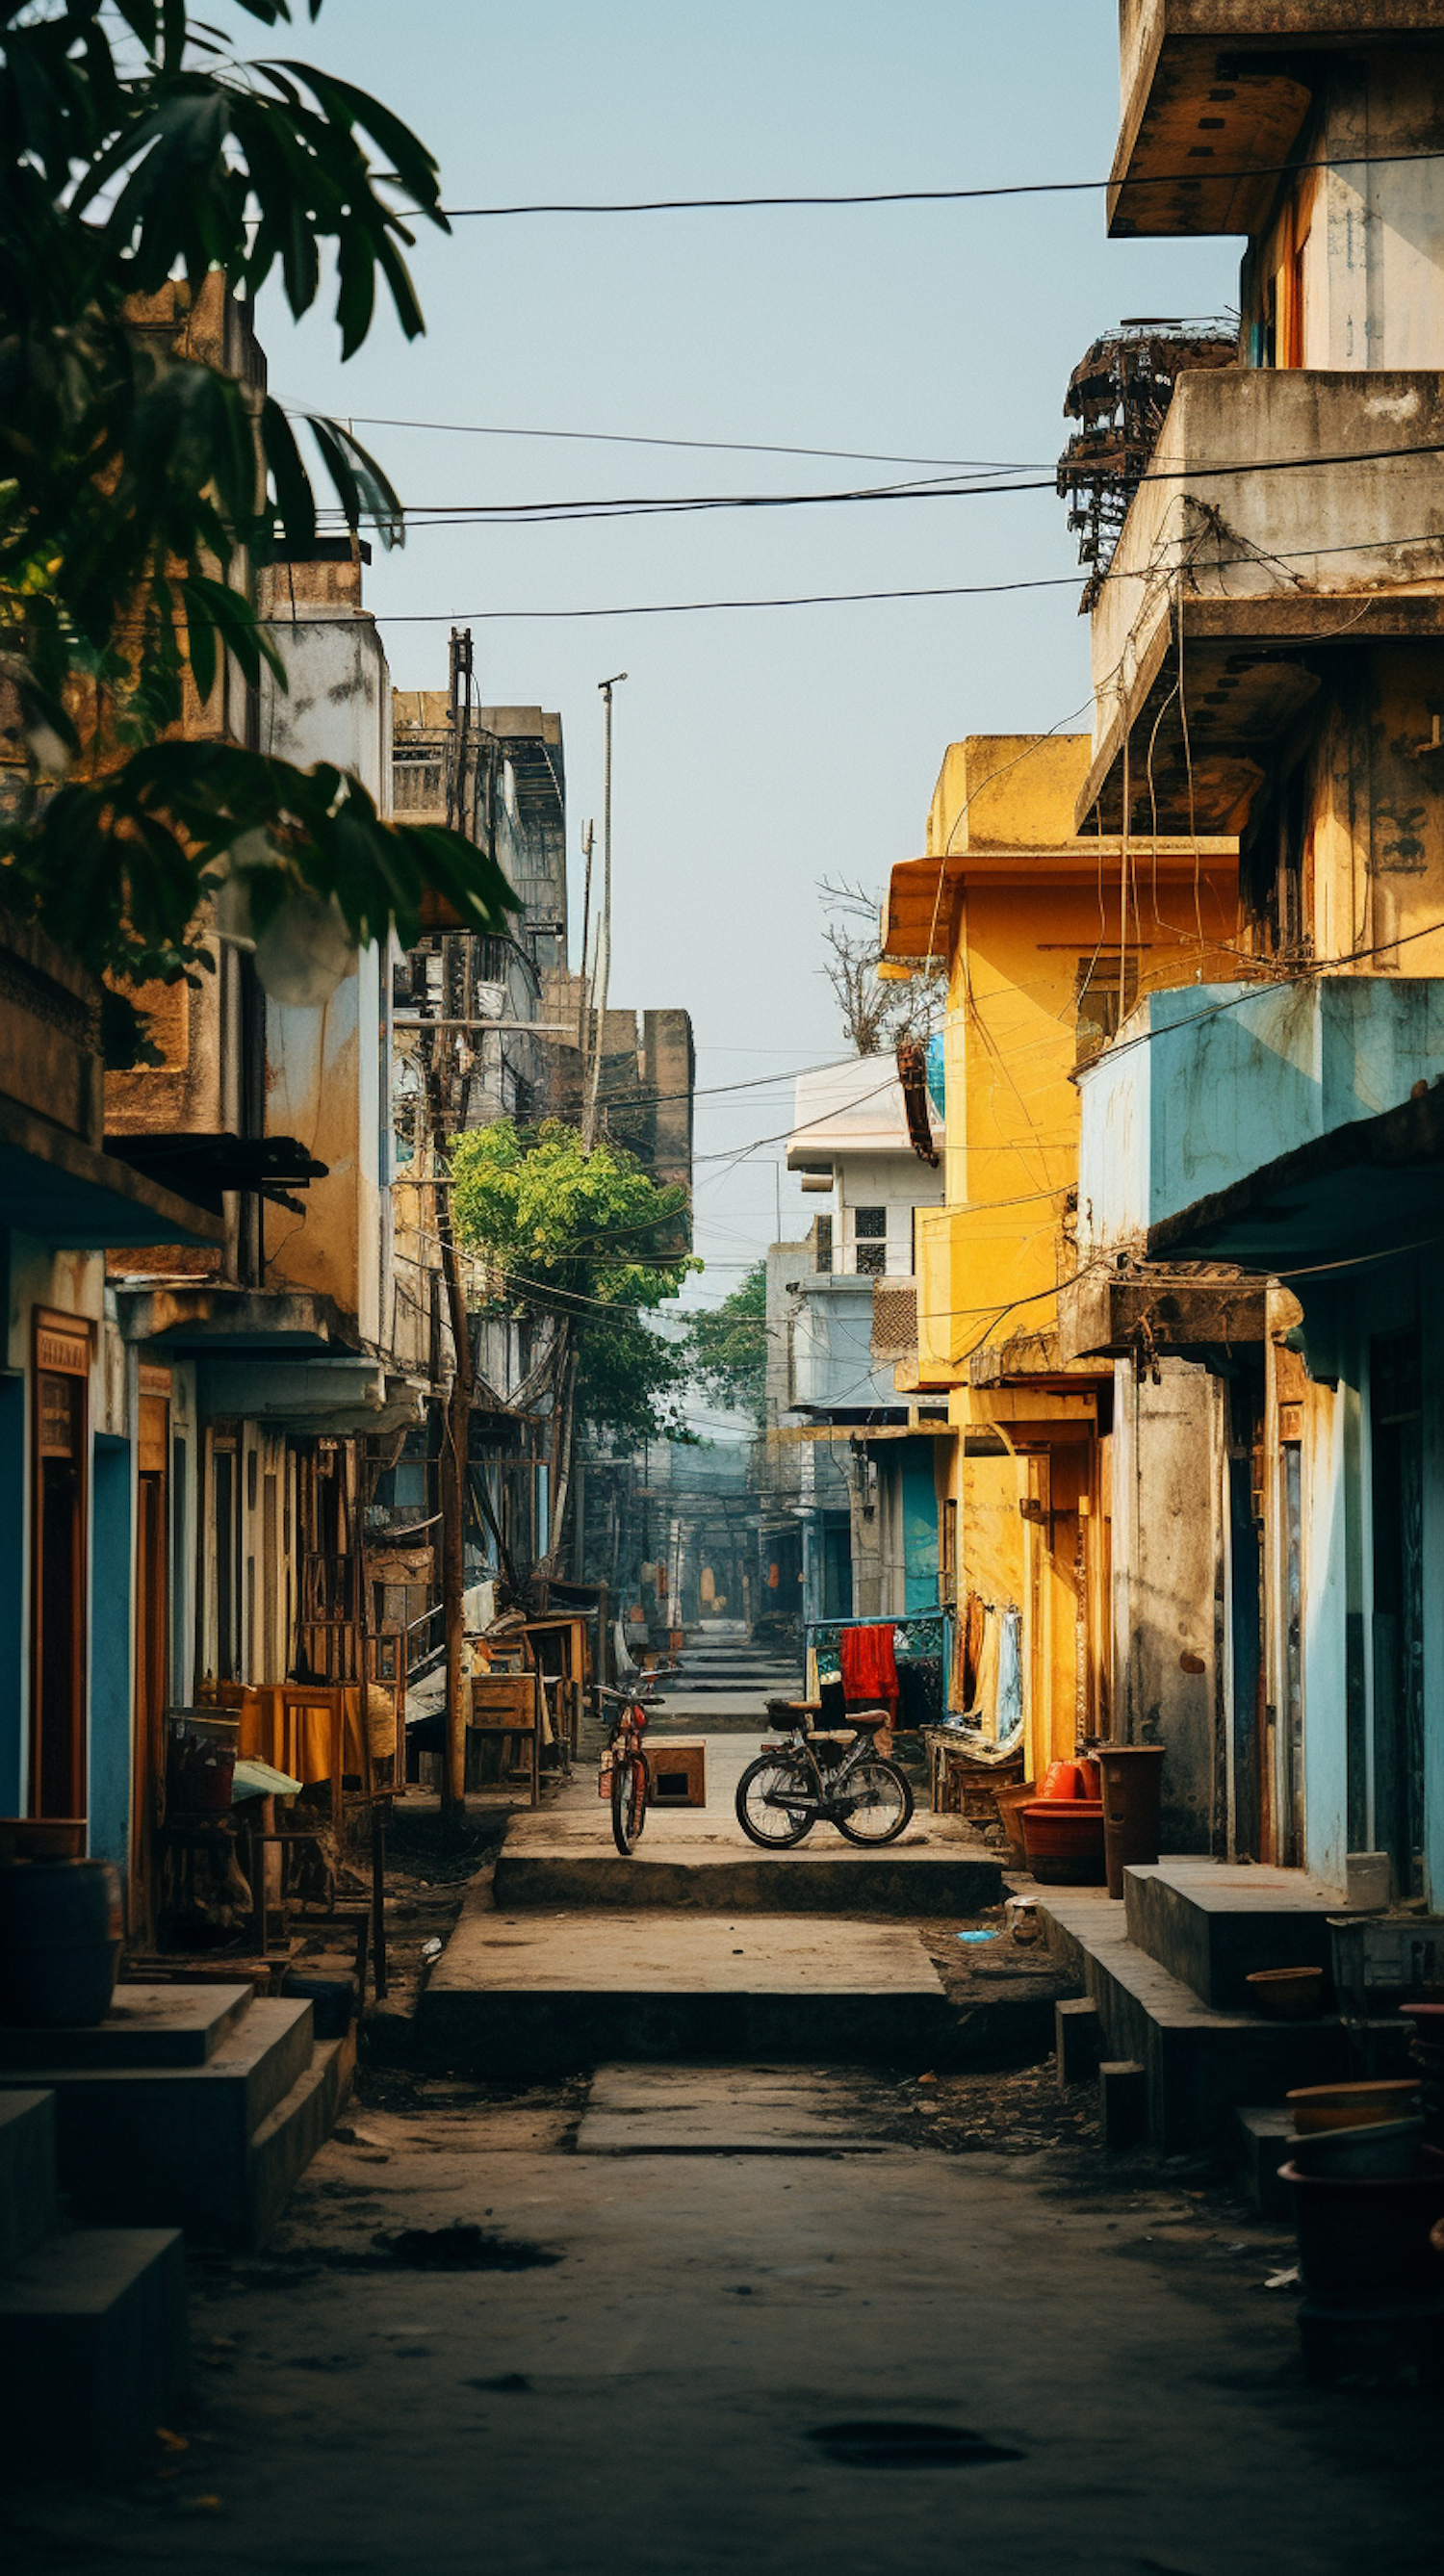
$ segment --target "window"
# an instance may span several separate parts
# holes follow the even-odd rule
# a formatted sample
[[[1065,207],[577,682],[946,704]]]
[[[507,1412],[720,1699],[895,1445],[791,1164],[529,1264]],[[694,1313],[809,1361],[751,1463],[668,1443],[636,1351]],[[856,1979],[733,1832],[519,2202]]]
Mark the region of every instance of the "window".
[[[818,1216],[815,1225],[815,1271],[820,1274],[831,1274],[833,1267],[833,1218]]]
[[[1079,961],[1075,986],[1077,1005],[1075,1063],[1081,1065],[1091,1061],[1112,1038],[1138,996],[1138,961],[1135,956],[1124,960],[1120,989],[1120,966],[1118,954],[1101,951]]]
[[[886,1275],[886,1255],[887,1213],[885,1207],[858,1207],[854,1215],[855,1268],[858,1275],[880,1277]]]

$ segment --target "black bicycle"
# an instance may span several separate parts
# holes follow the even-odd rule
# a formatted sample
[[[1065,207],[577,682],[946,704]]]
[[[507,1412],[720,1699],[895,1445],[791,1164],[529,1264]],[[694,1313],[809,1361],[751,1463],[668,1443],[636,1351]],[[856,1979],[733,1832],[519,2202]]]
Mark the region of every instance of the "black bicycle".
[[[876,1847],[892,1842],[904,1831],[914,1812],[913,1788],[897,1764],[878,1754],[874,1740],[877,1729],[888,1723],[885,1713],[853,1715],[846,1722],[856,1730],[852,1745],[843,1747],[812,1736],[800,1723],[792,1729],[792,1743],[767,1746],[741,1777],[736,1794],[736,1814],[745,1834],[763,1848],[790,1848],[801,1842],[819,1820],[830,1822],[852,1844]]]
[[[652,1685],[681,1668],[675,1665],[657,1666],[642,1676],[630,1691],[618,1691],[598,1685],[597,1700],[615,1702],[618,1711],[601,1762],[602,1795],[609,1780],[612,1829],[620,1855],[629,1857],[644,1829],[650,1789],[650,1766],[642,1741],[647,1722],[647,1693]]]

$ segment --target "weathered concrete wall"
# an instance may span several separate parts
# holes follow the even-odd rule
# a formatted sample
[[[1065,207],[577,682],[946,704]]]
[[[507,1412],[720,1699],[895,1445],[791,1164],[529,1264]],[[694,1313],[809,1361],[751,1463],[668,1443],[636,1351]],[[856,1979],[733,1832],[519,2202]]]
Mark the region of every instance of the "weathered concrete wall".
[[[1283,588],[1317,594],[1444,587],[1434,524],[1435,457],[1401,452],[1444,441],[1444,378],[1436,368],[1392,368],[1359,373],[1262,369],[1185,375],[1179,383],[1144,486],[1135,499],[1091,625],[1095,748],[1153,641],[1186,565],[1191,591],[1204,598],[1266,596]],[[1255,472],[1261,462],[1312,457],[1348,459],[1299,471]]]
[[[1203,1852],[1213,1847],[1216,1829],[1218,1712],[1221,1705],[1220,1630],[1223,1586],[1220,1511],[1221,1418],[1218,1382],[1199,1369],[1165,1359],[1159,1385],[1135,1378],[1129,1363],[1116,1364],[1113,1444],[1113,1720],[1116,1741],[1165,1744],[1162,1849]]]
[[[318,1010],[266,1004],[266,1133],[296,1137],[328,1170],[327,1178],[310,1186],[302,1219],[274,1207],[266,1212],[267,1277],[270,1284],[302,1287],[330,1296],[373,1344],[382,1334],[382,1276],[391,1231],[390,1208],[382,1200],[382,1002],[380,950],[373,944],[328,1003]],[[283,694],[268,677],[261,693],[262,748],[306,768],[324,760],[356,776],[384,810],[390,789],[391,692],[385,655],[374,621],[360,606],[360,570],[353,562],[324,558],[275,566],[267,584],[272,633],[290,683]]]
[[[1444,984],[1437,979],[1342,975],[1271,986],[1202,985],[1149,995],[1122,1026],[1119,1045],[1100,1056],[1079,1076],[1083,1108],[1079,1171],[1079,1247],[1093,1249],[1138,1238],[1147,1228],[1322,1133],[1402,1103],[1418,1079],[1434,1080],[1444,1059]]]

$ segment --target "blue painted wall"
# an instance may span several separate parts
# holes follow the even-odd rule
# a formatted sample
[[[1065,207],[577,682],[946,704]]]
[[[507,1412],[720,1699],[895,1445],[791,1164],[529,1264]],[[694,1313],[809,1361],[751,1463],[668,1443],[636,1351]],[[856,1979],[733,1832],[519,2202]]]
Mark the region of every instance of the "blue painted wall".
[[[92,1476],[91,1636],[90,1658],[89,1847],[93,1856],[112,1860],[125,1874],[129,1860],[131,1777],[131,1544],[132,1449],[127,1440],[100,1434],[94,1442]]]

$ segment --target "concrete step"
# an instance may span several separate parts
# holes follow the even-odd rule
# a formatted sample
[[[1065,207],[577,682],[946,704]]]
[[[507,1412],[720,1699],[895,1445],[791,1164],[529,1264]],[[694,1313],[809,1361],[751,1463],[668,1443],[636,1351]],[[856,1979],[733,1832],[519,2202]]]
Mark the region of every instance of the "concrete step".
[[[53,2233],[57,2220],[54,2101],[48,2092],[33,2090],[0,2093],[0,2276],[8,2271]]]
[[[632,1911],[661,1907],[698,1913],[935,1917],[971,1915],[1001,1901],[1004,1891],[1001,1863],[953,1820],[920,1816],[899,1844],[874,1853],[849,1846],[827,1826],[792,1851],[766,1852],[751,1845],[713,1809],[653,1816],[639,1848],[627,1859],[616,1853],[606,1812],[599,1802],[511,1817],[495,1867],[495,1904],[507,1911],[572,1907]]]
[[[255,2246],[264,2244],[277,2223],[292,2189],[316,2152],[324,2144],[350,2090],[356,2055],[355,2024],[346,2038],[314,2042],[309,2066],[250,2138],[247,2158],[246,2241]]]
[[[901,1926],[832,1917],[824,1927],[788,1916],[731,1918],[663,1913],[568,1914],[545,1919],[493,1909],[488,1890],[476,1890],[418,2004],[415,2045],[420,2066],[477,2076],[523,2069],[565,2071],[606,2061],[669,2060],[763,2063],[932,2065],[947,2062],[961,2028],[916,1932]]]
[[[103,2022],[87,2028],[58,2030],[10,2024],[0,2025],[0,2081],[62,2064],[72,2069],[201,2066],[215,2056],[253,2001],[254,1988],[248,1983],[191,1985],[118,1984],[113,2005]]]
[[[1275,2105],[1239,2105],[1234,2113],[1230,2140],[1235,2166],[1246,2197],[1263,2217],[1291,2219],[1294,2213],[1291,2187],[1279,2180],[1279,2170],[1291,2156],[1295,2132],[1292,2115],[1286,2108]]]
[[[1278,2105],[1293,2087],[1344,2079],[1349,2069],[1344,2026],[1333,2015],[1298,2023],[1270,2022],[1247,2012],[1227,2013],[1212,2009],[1189,1987],[1129,1940],[1123,1908],[1092,1892],[1049,1890],[1038,1905],[1051,1952],[1098,2005],[1106,2059],[1136,2061],[1146,2068],[1149,2142],[1162,2154],[1226,2144],[1236,2104]]]
[[[890,2082],[813,2066],[769,2067],[646,2065],[600,2066],[593,2077],[576,2140],[576,2153],[615,2156],[745,2154],[808,2156],[883,2152],[890,2142],[896,2119],[896,2090]]]
[[[186,2286],[182,2238],[175,2229],[76,2230],[32,2250],[0,2284],[0,2461],[12,2477],[22,2473],[59,2473],[75,2479],[109,2475],[123,2469],[158,2425],[166,2424],[187,2380]]]
[[[1235,2014],[1251,2008],[1246,1978],[1253,1969],[1318,1965],[1331,1976],[1330,1915],[1343,1911],[1343,1899],[1300,1871],[1167,1857],[1154,1866],[1131,1866],[1126,1870],[1124,1910],[1129,1940],[1216,2011]]]
[[[63,2061],[30,2075],[55,2095],[59,2179],[78,2216],[96,2223],[177,2226],[201,2241],[252,2241],[249,2148],[262,2124],[305,2075],[313,2061],[313,2013],[309,2001],[254,2001],[204,2064],[77,2066]],[[0,2069],[0,2086],[18,2090],[18,2078]]]

